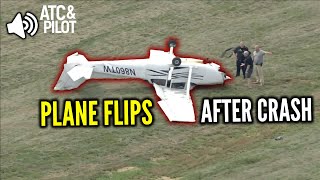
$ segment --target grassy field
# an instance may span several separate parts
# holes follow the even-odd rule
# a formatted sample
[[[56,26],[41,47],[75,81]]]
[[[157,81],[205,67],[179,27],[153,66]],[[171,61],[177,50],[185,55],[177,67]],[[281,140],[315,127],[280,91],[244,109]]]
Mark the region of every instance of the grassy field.
[[[186,179],[320,179],[320,173],[320,81],[320,61],[319,57],[320,41],[320,1],[301,1],[261,2],[245,1],[241,2],[227,1],[100,1],[93,2],[77,1],[58,2],[66,5],[71,4],[75,6],[77,21],[74,34],[44,34],[42,21],[38,33],[35,37],[22,40],[13,35],[7,35],[5,25],[19,11],[23,13],[28,10],[40,16],[42,4],[52,4],[52,1],[1,1],[1,179]],[[144,55],[150,45],[161,46],[169,35],[179,37],[181,45],[179,52],[217,58],[224,49],[238,44],[241,39],[252,49],[255,43],[261,44],[265,50],[271,51],[275,54],[267,57],[265,65],[266,86],[247,89],[242,79],[236,79],[228,86],[216,88],[198,88],[193,94],[199,113],[202,97],[248,96],[254,99],[260,96],[287,96],[310,95],[314,97],[315,122],[310,124],[276,124],[228,125],[182,126],[168,124],[157,107],[152,109],[156,120],[153,126],[147,128],[139,124],[136,128],[89,128],[39,129],[38,108],[39,99],[90,98],[115,98],[136,97],[141,99],[147,97],[154,99],[153,90],[140,83],[89,83],[84,87],[70,94],[52,94],[50,89],[63,56],[69,51],[78,48],[95,57],[102,56]],[[231,72],[235,71],[234,59],[222,58],[221,63]],[[273,138],[280,135],[285,138],[276,142]]]

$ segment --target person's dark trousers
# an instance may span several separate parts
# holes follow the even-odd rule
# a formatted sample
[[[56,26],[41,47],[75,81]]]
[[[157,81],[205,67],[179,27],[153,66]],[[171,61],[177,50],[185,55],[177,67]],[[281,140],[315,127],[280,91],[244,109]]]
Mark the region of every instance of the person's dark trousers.
[[[244,63],[240,60],[237,60],[236,65],[237,67],[236,76],[240,76],[240,71],[242,71],[243,77],[245,80],[245,76],[246,66],[241,66],[242,63]]]
[[[241,66],[240,67],[241,63],[241,62],[242,61],[238,60],[236,62],[236,68],[237,66],[236,72],[236,76],[240,76],[240,72]]]
[[[241,68],[244,80],[246,78],[245,74],[246,70],[246,65],[242,66],[241,67]]]

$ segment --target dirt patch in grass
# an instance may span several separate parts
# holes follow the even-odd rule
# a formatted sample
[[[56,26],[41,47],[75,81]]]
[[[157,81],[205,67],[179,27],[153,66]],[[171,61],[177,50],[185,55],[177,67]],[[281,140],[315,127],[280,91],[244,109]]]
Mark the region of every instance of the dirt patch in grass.
[[[182,178],[180,177],[176,178],[166,177],[168,176],[163,176],[158,179],[156,180],[178,180]]]
[[[130,171],[139,170],[139,168],[138,167],[128,166],[126,167],[122,167],[124,168],[117,169],[117,172],[123,172]]]

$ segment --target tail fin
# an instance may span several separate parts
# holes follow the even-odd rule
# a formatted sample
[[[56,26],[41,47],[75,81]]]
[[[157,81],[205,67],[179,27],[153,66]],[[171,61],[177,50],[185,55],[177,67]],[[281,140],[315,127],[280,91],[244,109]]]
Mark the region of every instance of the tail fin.
[[[86,79],[90,79],[92,74],[93,69],[89,64],[87,60],[84,56],[77,53],[75,53],[67,57],[67,62],[64,66],[63,72],[62,72],[58,81],[54,88],[54,90],[69,90],[74,89],[80,86]]]

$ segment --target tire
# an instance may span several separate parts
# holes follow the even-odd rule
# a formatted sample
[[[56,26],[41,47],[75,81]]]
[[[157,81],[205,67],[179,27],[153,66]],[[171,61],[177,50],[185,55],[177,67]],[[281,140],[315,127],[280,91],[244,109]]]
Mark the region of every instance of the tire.
[[[169,47],[176,47],[176,41],[174,40],[169,40],[169,44],[168,42]]]
[[[179,66],[181,63],[181,59],[178,57],[176,57],[172,59],[172,64],[175,66]]]

